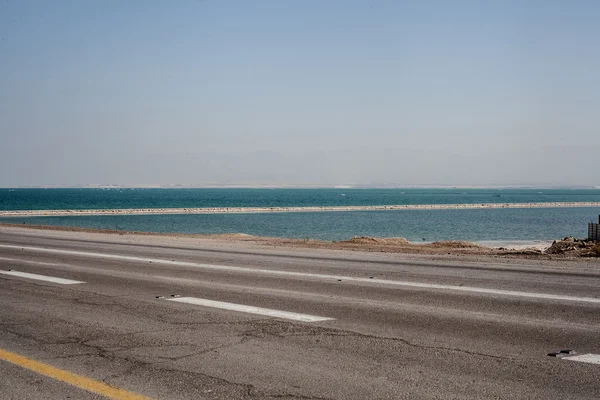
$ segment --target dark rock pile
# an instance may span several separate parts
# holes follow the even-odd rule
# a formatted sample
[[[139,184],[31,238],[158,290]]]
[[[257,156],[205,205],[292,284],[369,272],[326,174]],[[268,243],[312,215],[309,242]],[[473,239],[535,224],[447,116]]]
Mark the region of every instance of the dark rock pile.
[[[558,241],[554,241],[552,245],[544,252],[547,254],[560,254],[584,257],[600,257],[600,242],[585,240],[587,239],[578,239],[571,237],[566,237],[562,240]]]

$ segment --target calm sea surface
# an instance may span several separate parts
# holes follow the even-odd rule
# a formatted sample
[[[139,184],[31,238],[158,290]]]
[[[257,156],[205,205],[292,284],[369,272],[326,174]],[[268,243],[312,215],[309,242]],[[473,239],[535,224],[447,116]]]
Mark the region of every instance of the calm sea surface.
[[[587,222],[597,220],[600,208],[550,208],[544,209],[409,210],[385,211],[235,214],[191,215],[142,215],[0,218],[0,222],[82,227],[136,231],[192,233],[244,233],[263,236],[343,240],[353,236],[404,237],[412,241],[459,240],[483,241],[538,240],[550,240],[569,235],[585,238],[587,232]],[[430,204],[513,203],[542,202],[600,202],[600,190],[572,190],[394,189],[111,189],[0,189],[0,210],[152,208],[238,207],[315,206]]]
[[[498,190],[476,189],[0,189],[0,210],[77,209],[163,208],[226,207],[346,206],[383,205],[427,204],[514,203],[541,202],[600,202],[600,190]]]

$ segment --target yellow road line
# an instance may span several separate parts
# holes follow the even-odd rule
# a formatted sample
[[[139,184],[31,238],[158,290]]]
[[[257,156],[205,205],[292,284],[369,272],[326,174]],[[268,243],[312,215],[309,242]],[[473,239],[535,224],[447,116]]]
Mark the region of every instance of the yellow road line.
[[[57,368],[2,349],[0,349],[0,359],[51,378],[106,397],[111,399],[120,400],[150,400],[149,398],[123,389],[116,388],[104,383],[73,373],[63,370]]]

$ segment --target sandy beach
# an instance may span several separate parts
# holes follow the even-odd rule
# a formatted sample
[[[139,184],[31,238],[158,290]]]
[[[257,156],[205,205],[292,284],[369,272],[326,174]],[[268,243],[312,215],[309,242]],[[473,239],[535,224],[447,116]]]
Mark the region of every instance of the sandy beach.
[[[465,209],[496,209],[551,208],[596,207],[600,207],[600,202],[539,202],[537,203],[488,203],[466,204],[435,204],[401,205],[359,206],[332,206],[310,207],[253,207],[185,208],[156,208],[124,209],[77,209],[55,210],[0,210],[0,217],[54,216],[101,215],[137,215],[160,214],[220,214],[265,213],[306,212],[338,212],[361,211],[408,210],[442,210]]]

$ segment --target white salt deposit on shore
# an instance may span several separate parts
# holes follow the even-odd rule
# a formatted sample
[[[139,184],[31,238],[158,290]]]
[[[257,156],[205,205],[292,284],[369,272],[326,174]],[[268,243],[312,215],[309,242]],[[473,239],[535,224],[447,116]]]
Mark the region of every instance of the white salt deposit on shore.
[[[545,202],[541,203],[490,203],[468,204],[442,204],[406,205],[358,206],[319,206],[303,207],[270,207],[252,208],[238,207],[206,208],[168,208],[118,209],[66,210],[0,210],[0,217],[52,216],[103,215],[166,214],[216,214],[239,213],[304,212],[327,212],[360,211],[405,210],[440,210],[463,209],[496,209],[519,208],[561,208],[584,207],[600,207],[600,202]]]
[[[552,240],[538,241],[505,241],[493,240],[491,241],[479,241],[475,242],[475,243],[485,247],[496,248],[501,248],[509,250],[515,250],[536,249],[542,251],[546,250],[551,246],[553,242]]]

